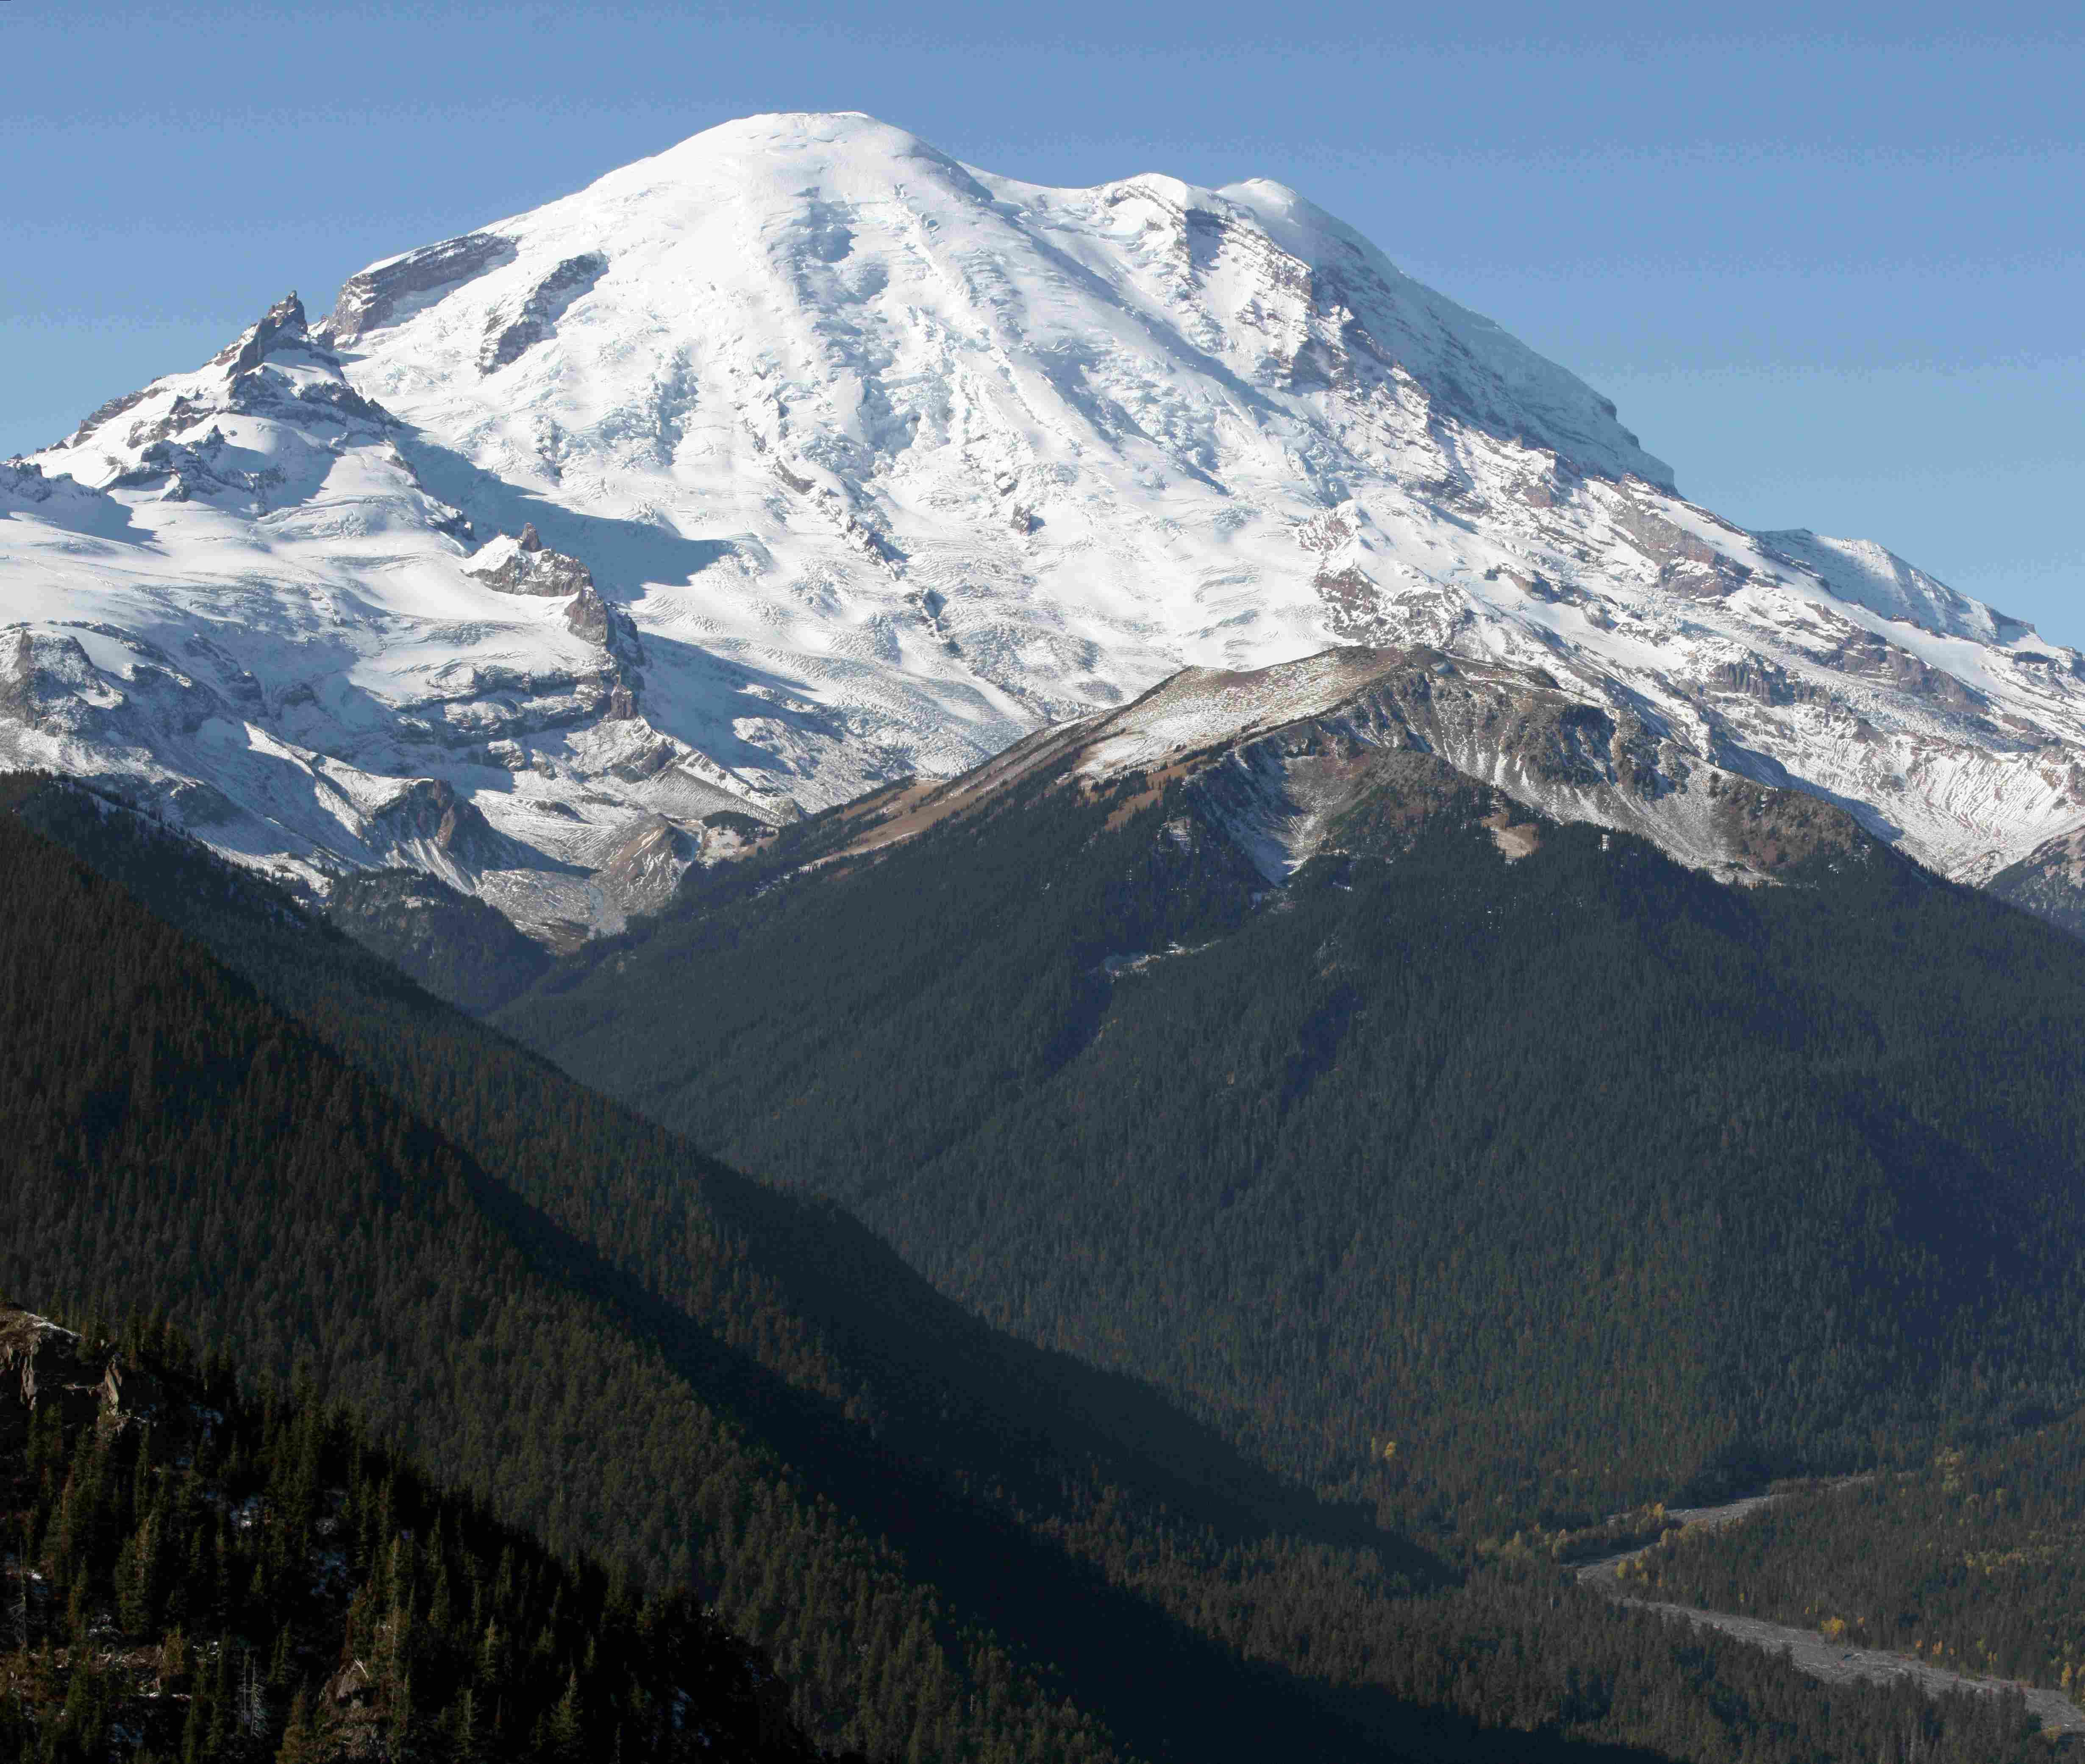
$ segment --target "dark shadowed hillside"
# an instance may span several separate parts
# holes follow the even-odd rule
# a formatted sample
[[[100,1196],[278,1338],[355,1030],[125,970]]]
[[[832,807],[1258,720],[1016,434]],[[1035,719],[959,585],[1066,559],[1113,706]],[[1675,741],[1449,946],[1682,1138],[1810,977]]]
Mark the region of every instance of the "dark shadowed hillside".
[[[88,871],[15,816],[0,817],[0,880],[17,905],[0,935],[0,994],[8,1011],[0,1072],[8,1130],[0,1159],[0,1287],[24,1292],[60,1278],[112,1311],[163,1308],[270,1376],[304,1368],[328,1399],[352,1401],[389,1438],[563,1548],[592,1550],[659,1587],[699,1587],[733,1629],[772,1650],[814,1734],[901,1753],[915,1730],[969,1732],[977,1745],[1107,1755],[1110,1744],[1089,1717],[1044,1689],[981,1625],[948,1609],[898,1550],[821,1497],[732,1414],[734,1407],[788,1407],[789,1384],[724,1338],[731,1325],[666,1313],[460,1146],[115,886]],[[303,935],[295,915],[204,859],[189,872],[156,835],[130,856],[168,860],[151,873],[245,924],[257,946],[267,925]],[[767,1317],[770,1356],[814,1368],[818,1354],[770,1300],[719,1300],[754,1335]],[[714,1274],[733,1258],[682,1218],[681,1266]],[[970,1707],[955,1686],[990,1683],[998,1694]],[[397,994],[439,1010],[416,989],[394,981]]]
[[[671,913],[571,961],[501,1019],[574,1071],[739,1164],[844,1202],[945,1291],[1017,1334],[1159,1383],[1267,1465],[1399,1525],[1470,1542],[1781,1473],[1922,1458],[1941,1437],[2004,1432],[2019,1412],[2073,1408],[2085,1393],[2074,1325],[2085,1300],[2085,950],[2023,914],[1934,879],[1811,803],[1807,821],[1735,804],[1733,825],[1782,878],[1775,886],[1727,887],[1623,834],[1555,823],[1422,755],[1374,757],[1312,858],[1278,888],[1249,861],[1235,803],[1259,758],[1217,747],[1161,774],[1093,779],[1065,754],[879,850],[874,804],[792,829],[755,869],[691,878]]]
[[[792,1689],[791,1711],[820,1742],[926,1758],[1079,1757],[1788,1758],[1888,1742],[1949,1758],[2009,1758],[2023,1741],[2017,1711],[1981,1699],[1900,1707],[1883,1692],[1825,1690],[1742,1647],[1701,1642],[1580,1593],[1538,1548],[1472,1570],[1442,1562],[1268,1474],[1144,1387],[995,1334],[959,1312],[839,1215],[735,1177],[443,1007],[195,850],[70,792],[30,791],[26,809],[125,880],[113,887],[15,817],[0,820],[0,879],[25,906],[0,934],[8,1109],[0,1280],[63,1268],[112,1308],[159,1304],[277,1375],[297,1364],[499,1513],[624,1566],[659,1593],[693,1584],[730,1630],[765,1648]],[[138,905],[132,884],[302,1003],[294,1016]]]
[[[788,1689],[681,1591],[639,1600],[597,1566],[564,1561],[367,1440],[347,1413],[241,1390],[227,1361],[199,1367],[188,1343],[159,1321],[134,1321],[113,1343],[15,1308],[0,1312],[0,1524],[15,1551],[0,1579],[12,1653],[0,1656],[0,1756],[87,1760],[146,1753],[194,1761],[349,1757],[507,1758],[548,1764],[586,1757],[805,1764],[817,1754],[787,1716]]]
[[[495,1008],[520,993],[550,966],[550,955],[493,908],[418,870],[391,869],[355,873],[341,879],[326,902],[327,920],[367,949],[417,981],[429,991],[462,1009],[478,1013]]]

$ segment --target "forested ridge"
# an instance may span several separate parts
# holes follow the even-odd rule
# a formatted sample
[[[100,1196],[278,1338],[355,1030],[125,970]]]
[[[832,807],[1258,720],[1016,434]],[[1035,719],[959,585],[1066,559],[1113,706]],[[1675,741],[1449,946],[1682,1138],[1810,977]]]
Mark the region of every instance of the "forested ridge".
[[[368,1440],[351,1414],[302,1391],[244,1391],[228,1360],[200,1364],[190,1344],[158,1318],[133,1318],[112,1342],[91,1326],[83,1338],[20,1310],[0,1309],[0,1355],[13,1387],[0,1390],[0,1531],[11,1550],[0,1584],[7,1652],[0,1656],[0,1756],[43,1764],[99,1764],[112,1753],[192,1764],[271,1758],[300,1764],[342,1756],[574,1764],[588,1758],[784,1764],[817,1755],[786,1715],[787,1687],[680,1589],[639,1598],[595,1563],[567,1562]]]
[[[1675,1631],[1581,1592],[1531,1536],[1486,1564],[1437,1556],[1275,1477],[1144,1384],[993,1334],[941,1298],[843,1215],[737,1177],[442,1007],[193,847],[46,786],[23,808],[254,976],[273,1003],[24,826],[0,819],[6,885],[28,908],[0,937],[0,994],[10,1014],[5,1280],[71,1267],[74,1288],[115,1309],[160,1304],[273,1376],[296,1367],[499,1513],[622,1567],[652,1592],[694,1584],[728,1628],[769,1652],[813,1738],[907,1757],[1595,1757],[1777,1758],[1843,1754],[2001,1759],[2032,1749],[2016,1707],[1823,1688],[1739,1646]]]
[[[1098,1724],[1023,1667],[983,1626],[949,1611],[892,1546],[839,1512],[701,1393],[772,1394],[718,1329],[632,1327],[581,1246],[444,1135],[206,954],[14,817],[0,817],[0,882],[14,908],[0,929],[0,1095],[6,1108],[0,1285],[18,1293],[63,1281],[109,1314],[163,1308],[197,1335],[227,1343],[258,1376],[286,1377],[301,1366],[328,1400],[349,1401],[393,1441],[561,1548],[592,1551],[650,1584],[699,1586],[733,1630],[770,1650],[792,1688],[792,1707],[815,1738],[887,1754],[1110,1756]],[[294,914],[202,856],[155,837],[142,847],[113,846],[265,949],[271,923],[306,959],[344,939],[306,945]],[[694,1279],[718,1270],[682,1219],[664,1219]],[[734,1313],[785,1358],[807,1332],[762,1329],[751,1301]],[[568,1180],[585,1192],[588,1143],[580,1122],[563,1145]],[[124,837],[90,799],[61,793],[86,830]],[[407,1007],[440,1008],[399,982]]]
[[[1361,808],[1284,890],[1269,889],[1207,815],[1192,782],[1122,778],[1096,796],[1044,774],[875,856],[843,856],[843,816],[791,829],[748,871],[690,877],[673,911],[571,960],[500,1019],[576,1071],[742,1165],[846,1202],[941,1287],[1013,1333],[1157,1381],[1263,1463],[1454,1550],[1527,1529],[1578,1525],[1640,1501],[1731,1490],[1780,1475],[1922,1461],[1938,1440],[2002,1436],[2019,1414],[2070,1410],[2085,1396],[2079,1319],[2085,1312],[2085,949],[2016,910],[1943,883],[1873,844],[1752,891],[1726,887],[1620,833],[1545,824],[1534,854],[1510,863],[1456,793]]]

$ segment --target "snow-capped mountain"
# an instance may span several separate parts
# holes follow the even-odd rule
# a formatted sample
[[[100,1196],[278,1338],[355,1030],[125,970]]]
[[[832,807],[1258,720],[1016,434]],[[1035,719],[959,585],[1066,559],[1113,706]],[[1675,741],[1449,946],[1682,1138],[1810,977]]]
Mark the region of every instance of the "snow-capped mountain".
[[[0,761],[76,772],[147,799],[232,854],[325,880],[346,868],[408,862],[482,894],[532,928],[614,925],[706,850],[905,774],[955,775],[1049,722],[1105,713],[1183,666],[1249,671],[1343,644],[1423,646],[1591,706],[1671,777],[1694,766],[1824,796],[1936,868],[1979,883],[2085,826],[2085,662],[1872,545],[1801,532],[1744,533],[1685,501],[1603,398],[1483,320],[1410,280],[1350,229],[1278,184],[1201,189],[1152,175],[1081,191],[1042,189],[963,166],[903,132],[860,116],[787,115],[725,125],[541,209],[371,266],[314,324],[292,296],[215,359],[97,410],[70,439],[0,471]]]

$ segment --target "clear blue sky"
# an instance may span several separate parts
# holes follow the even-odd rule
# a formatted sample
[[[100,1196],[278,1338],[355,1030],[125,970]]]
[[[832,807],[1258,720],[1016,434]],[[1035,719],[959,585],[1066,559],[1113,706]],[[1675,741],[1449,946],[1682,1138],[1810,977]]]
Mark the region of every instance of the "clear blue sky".
[[[1039,182],[1083,184],[1152,169],[1212,184],[1262,175],[1292,184],[1369,234],[1405,269],[1497,320],[1607,392],[1691,496],[1742,522],[1871,536],[2066,642],[2085,644],[2085,28],[2045,8],[1844,10],[1822,36],[1806,8],[1543,4],[1484,9],[1055,3],[1026,10],[928,0],[902,7],[524,8],[103,5],[81,0],[0,3],[0,455],[53,440],[102,399],[209,354],[291,286],[316,308],[363,263],[534,205],[729,117],[771,109],[866,109],[973,163]]]

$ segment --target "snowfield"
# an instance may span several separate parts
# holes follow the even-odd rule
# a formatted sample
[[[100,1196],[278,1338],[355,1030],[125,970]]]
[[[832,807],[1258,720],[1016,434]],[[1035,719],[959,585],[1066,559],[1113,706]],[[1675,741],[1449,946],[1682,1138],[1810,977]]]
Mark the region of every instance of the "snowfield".
[[[1148,175],[1086,190],[1046,189],[963,166],[902,131],[856,115],[787,115],[729,123],[535,211],[372,265],[313,323],[291,296],[211,362],[104,407],[64,442],[0,469],[0,763],[73,772],[151,806],[233,856],[324,887],[346,867],[410,863],[482,893],[538,933],[613,927],[743,816],[775,821],[910,774],[953,776],[1047,723],[1111,711],[1183,667],[1247,672],[1344,644],[1427,646],[1472,664],[1536,670],[1671,757],[1827,798],[1937,869],[1976,882],[2085,825],[2085,678],[2079,657],[1866,542],[1739,531],[1692,504],[1590,387],[1397,270],[1374,247],[1290,190],[1259,180],[1212,191]]]

